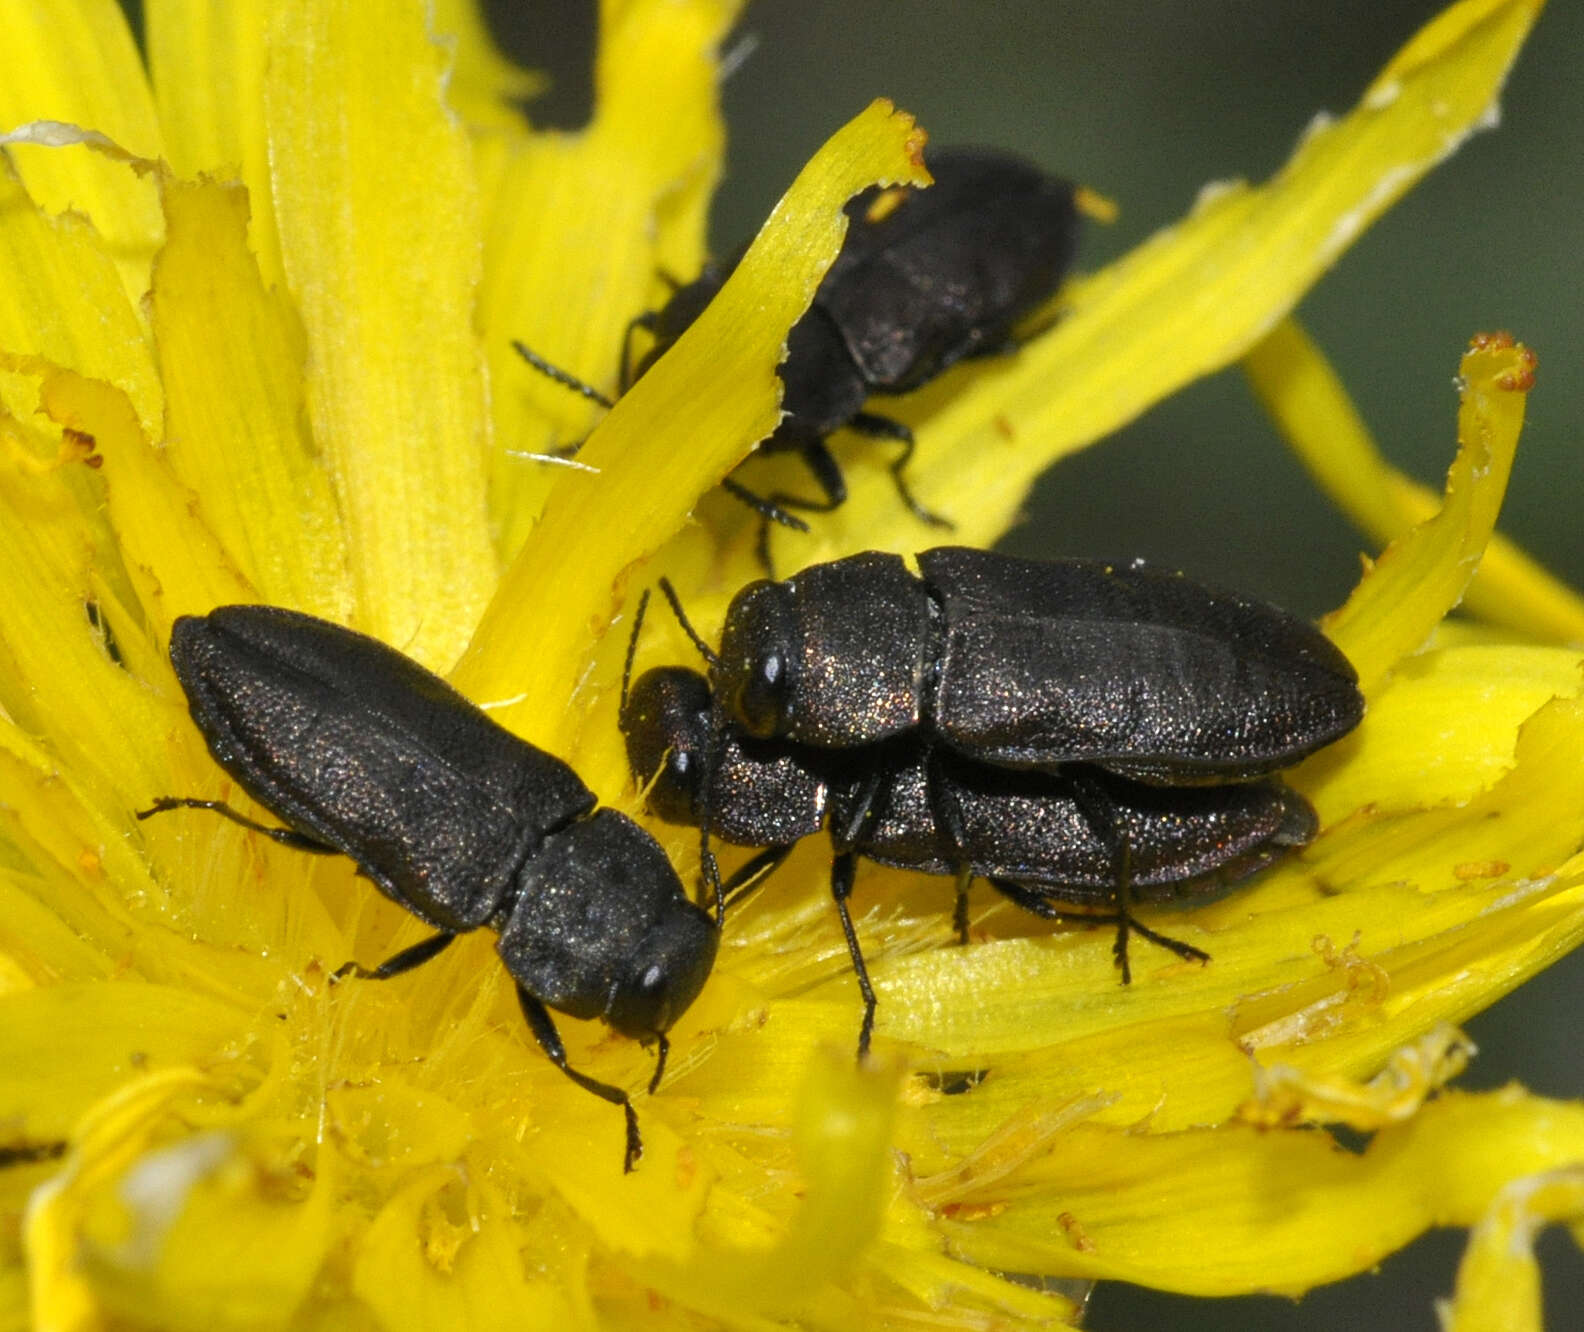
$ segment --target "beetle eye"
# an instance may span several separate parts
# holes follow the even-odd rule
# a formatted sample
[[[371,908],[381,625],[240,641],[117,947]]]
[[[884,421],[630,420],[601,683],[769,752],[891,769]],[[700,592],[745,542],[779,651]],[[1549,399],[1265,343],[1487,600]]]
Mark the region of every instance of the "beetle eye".
[[[770,651],[762,657],[755,672],[749,676],[738,701],[739,715],[748,733],[757,737],[770,737],[780,732],[787,689],[786,659],[780,651]]]

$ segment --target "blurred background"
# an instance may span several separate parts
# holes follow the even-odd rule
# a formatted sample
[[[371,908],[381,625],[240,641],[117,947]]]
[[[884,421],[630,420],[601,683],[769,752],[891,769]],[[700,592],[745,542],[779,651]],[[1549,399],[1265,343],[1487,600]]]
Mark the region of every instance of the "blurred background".
[[[1441,6],[1431,0],[1334,0],[1322,5],[1265,4],[1258,0],[1114,0],[1102,5],[1035,0],[754,0],[728,46],[742,57],[724,90],[730,152],[712,226],[717,253],[752,233],[815,147],[873,97],[884,94],[914,113],[939,143],[978,143],[1016,150],[1117,200],[1123,212],[1115,226],[1091,228],[1079,262],[1092,270],[1184,214],[1205,182],[1239,176],[1260,181],[1281,165],[1316,111],[1346,112],[1397,47]],[[1502,527],[1573,584],[1583,584],[1584,268],[1584,6],[1559,2],[1543,15],[1502,96],[1500,128],[1475,137],[1359,239],[1305,300],[1298,313],[1335,363],[1388,457],[1438,491],[1455,447],[1455,369],[1471,333],[1505,327],[1537,350],[1540,367]],[[1364,541],[1314,491],[1232,370],[1196,384],[1047,476],[1003,548],[1026,554],[1142,555],[1315,616],[1341,602],[1354,582]],[[1109,1283],[1095,1293],[1087,1325],[1098,1332],[1152,1325],[1243,1332],[1259,1329],[1434,1328],[1433,1298],[1450,1293],[1465,1232],[1432,1232],[1371,1275],[1289,1299],[1188,1300]],[[1484,1089],[1516,1079],[1546,1096],[1584,1096],[1575,1012],[1584,988],[1584,958],[1575,955],[1467,1025],[1481,1052],[1460,1085]],[[537,124],[574,129],[589,116],[595,0],[488,0],[500,45],[522,64],[550,72],[554,86],[529,109]],[[1553,1326],[1563,1326],[1584,1292],[1584,1261],[1565,1233],[1553,1230],[1540,1243]]]

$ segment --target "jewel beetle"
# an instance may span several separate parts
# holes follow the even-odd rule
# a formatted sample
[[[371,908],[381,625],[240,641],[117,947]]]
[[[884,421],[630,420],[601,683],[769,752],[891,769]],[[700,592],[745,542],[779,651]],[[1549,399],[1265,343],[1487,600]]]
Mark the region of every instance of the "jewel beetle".
[[[915,574],[897,554],[868,552],[813,566],[784,581],[758,580],[739,591],[728,607],[718,653],[692,635],[708,661],[715,703],[745,734],[837,749],[871,744],[911,731],[977,761],[1003,767],[1051,769],[1079,761],[1142,782],[1172,786],[1247,781],[1277,772],[1348,733],[1363,715],[1356,673],[1344,655],[1315,627],[1275,607],[1146,566],[1074,559],[1035,561],[961,547],[940,547],[917,554]]]
[[[624,696],[620,718],[631,769],[653,813],[667,822],[703,828],[727,843],[766,848],[723,886],[727,894],[757,883],[783,860],[797,840],[827,828],[832,845],[831,890],[864,1002],[858,1053],[868,1048],[877,1003],[848,907],[858,859],[957,879],[956,930],[967,941],[966,892],[971,878],[983,877],[1015,904],[1041,917],[1116,924],[1114,954],[1124,982],[1129,979],[1128,938],[1134,932],[1189,960],[1208,960],[1205,952],[1142,926],[1129,909],[1133,902],[1185,901],[1209,896],[1312,840],[1318,821],[1305,798],[1275,780],[1183,787],[1152,786],[1078,763],[1054,772],[1012,769],[976,762],[910,735],[858,749],[828,751],[779,739],[756,739],[729,725],[722,734],[705,677],[684,667],[648,670]]]
[[[731,480],[728,489],[771,520],[806,529],[788,510],[831,511],[846,500],[846,482],[824,440],[842,427],[901,445],[891,471],[901,499],[916,516],[936,527],[951,525],[914,500],[903,473],[915,447],[911,430],[904,423],[864,410],[870,395],[901,395],[917,389],[961,360],[1002,352],[1014,346],[1022,325],[1054,296],[1072,263],[1079,234],[1078,190],[1071,184],[1004,150],[959,147],[926,150],[926,160],[935,183],[925,189],[873,187],[849,200],[847,234],[807,313],[792,327],[779,373],[783,382],[782,421],[758,450],[799,454],[824,496],[818,500],[777,492],[763,498]],[[634,319],[623,354],[623,390],[651,367],[702,313],[741,259],[745,246],[732,258],[678,287],[663,307]],[[655,340],[634,367],[628,355],[632,328],[648,328]]]
[[[490,927],[533,1037],[552,1062],[580,1087],[622,1108],[627,1122],[624,1169],[631,1170],[643,1148],[629,1094],[570,1067],[549,1008],[580,1018],[600,1018],[623,1035],[659,1045],[651,1093],[664,1071],[667,1029],[697,997],[712,966],[718,943],[717,923],[687,897],[665,854],[649,835],[620,812],[602,808],[570,766],[506,731],[436,675],[377,640],[309,615],[271,606],[237,605],[175,620],[169,653],[195,722],[217,764],[286,826],[264,826],[217,801],[162,796],[139,819],[183,806],[209,809],[292,848],[348,856],[380,891],[434,928],[437,933],[369,970],[351,962],[335,973],[387,980],[436,956],[462,932]]]

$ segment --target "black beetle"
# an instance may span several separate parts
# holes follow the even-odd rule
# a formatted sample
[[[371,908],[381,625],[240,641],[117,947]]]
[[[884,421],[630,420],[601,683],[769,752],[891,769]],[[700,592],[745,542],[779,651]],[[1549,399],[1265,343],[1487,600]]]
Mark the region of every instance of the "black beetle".
[[[716,703],[748,734],[827,748],[859,747],[919,728],[926,738],[986,764],[1045,769],[1081,761],[1142,782],[1174,786],[1251,780],[1287,767],[1353,729],[1364,709],[1352,665],[1315,627],[1272,606],[1142,565],[1080,560],[1033,561],[957,546],[919,553],[915,575],[898,555],[870,552],[810,567],[782,582],[759,580],[739,591],[728,608],[718,655],[692,635],[709,662]]]
[[[626,1119],[625,1169],[630,1170],[643,1149],[628,1093],[570,1068],[548,1007],[578,1018],[600,1017],[622,1034],[660,1046],[651,1092],[665,1068],[666,1030],[699,994],[715,958],[719,929],[691,900],[657,842],[622,813],[596,809],[596,799],[568,765],[503,729],[436,675],[379,641],[311,616],[275,607],[240,605],[175,620],[169,652],[193,718],[218,764],[287,827],[268,828],[215,801],[162,797],[138,818],[180,807],[207,808],[293,848],[349,856],[380,891],[439,932],[370,970],[351,962],[336,972],[386,980],[434,957],[459,934],[483,926],[499,931],[498,951],[514,981],[529,1028],[548,1058],[578,1085],[623,1108]]]
[[[907,394],[961,360],[1008,350],[1022,324],[1056,293],[1071,263],[1078,238],[1077,192],[1074,185],[1006,152],[979,148],[939,148],[926,152],[934,184],[925,189],[875,187],[854,197],[845,208],[850,221],[842,248],[817,290],[809,310],[790,331],[786,357],[778,371],[784,385],[782,422],[758,450],[798,452],[826,497],[819,501],[778,493],[762,498],[733,482],[727,488],[771,520],[805,529],[787,509],[832,511],[847,497],[844,478],[824,439],[843,426],[902,445],[891,470],[902,499],[914,514],[935,526],[950,525],[916,503],[903,474],[915,444],[906,424],[862,410],[870,394]],[[665,306],[633,321],[653,332],[655,341],[633,370],[624,347],[621,387],[629,387],[692,325],[740,261],[745,245],[728,263],[708,266],[698,278],[677,288]]]
[[[671,667],[650,670],[624,696],[621,719],[630,765],[652,812],[668,822],[701,827],[730,844],[767,847],[724,886],[728,892],[757,882],[782,861],[794,842],[827,826],[833,847],[831,888],[865,1005],[858,1052],[867,1050],[877,1003],[847,906],[859,856],[894,867],[958,878],[957,933],[966,940],[966,889],[972,877],[983,877],[1016,904],[1046,919],[1078,918],[1116,923],[1115,957],[1125,983],[1129,978],[1127,938],[1134,931],[1189,960],[1207,960],[1206,953],[1140,925],[1129,910],[1131,902],[1204,898],[1312,839],[1318,823],[1306,799],[1274,780],[1191,787],[1149,786],[1082,764],[1055,772],[1007,769],[969,760],[921,740],[917,733],[858,749],[824,750],[776,739],[754,739],[729,726],[721,735],[706,680],[694,670]]]

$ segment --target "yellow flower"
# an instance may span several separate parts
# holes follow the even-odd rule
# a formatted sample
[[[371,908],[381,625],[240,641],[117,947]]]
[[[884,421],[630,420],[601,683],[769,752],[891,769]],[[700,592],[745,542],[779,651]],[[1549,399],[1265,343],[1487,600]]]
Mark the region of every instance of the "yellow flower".
[[[203,815],[133,821],[156,795],[226,796],[163,655],[174,616],[240,600],[284,603],[354,624],[442,670],[516,732],[571,761],[607,802],[635,811],[613,715],[632,590],[668,572],[706,629],[754,568],[752,516],[708,492],[775,420],[778,350],[839,244],[843,200],[872,181],[921,181],[912,122],[878,103],[837,133],[803,171],[712,309],[607,417],[523,372],[508,343],[529,330],[552,360],[613,375],[625,321],[663,294],[656,273],[695,271],[721,147],[713,54],[736,13],[732,0],[605,0],[594,123],[579,135],[532,133],[509,102],[525,90],[463,4],[284,0],[274,5],[148,0],[148,75],[111,0],[48,7],[4,0],[0,372],[0,1324],[44,1327],[784,1325],[1067,1323],[1067,1297],[1006,1273],[1129,1280],[1189,1292],[1298,1291],[1369,1267],[1432,1224],[1475,1226],[1450,1317],[1471,1328],[1538,1314],[1527,1240],[1541,1223],[1584,1215],[1584,1105],[1440,1090],[1469,1054],[1453,1028],[1584,937],[1584,662],[1584,606],[1491,538],[1534,364],[1510,339],[1484,339],[1463,359],[1459,450],[1439,505],[1386,469],[1290,308],[1363,227],[1485,118],[1539,0],[1462,0],[1416,35],[1347,116],[1314,130],[1270,183],[1210,194],[1180,223],[1065,293],[1063,321],[1013,357],[959,369],[915,399],[920,497],[955,496],[960,540],[993,541],[1038,473],[1192,379],[1240,358],[1295,446],[1389,547],[1326,627],[1359,666],[1370,708],[1359,731],[1291,775],[1326,824],[1314,846],[1239,893],[1170,918],[1172,932],[1214,954],[1206,967],[1141,953],[1130,988],[1115,984],[1106,930],[1052,929],[976,894],[972,946],[948,947],[942,881],[866,871],[857,901],[882,1008],[873,1063],[852,1065],[858,1001],[814,844],[731,918],[716,974],[677,1026],[665,1085],[637,1101],[647,1147],[638,1171],[621,1174],[619,1117],[568,1083],[531,1045],[485,934],[392,983],[327,983],[338,963],[387,957],[423,929],[337,859],[313,860]],[[880,457],[850,463],[852,500],[785,556],[805,560],[918,542]],[[574,1066],[641,1093],[648,1057],[598,1024],[561,1022]],[[576,473],[521,458],[594,428]],[[1505,632],[1438,625],[1468,589],[1467,606]],[[1363,1153],[1342,1153],[1319,1123],[1373,1133]],[[645,662],[689,651],[673,630],[653,629]],[[691,873],[695,838],[661,829],[672,858]]]

